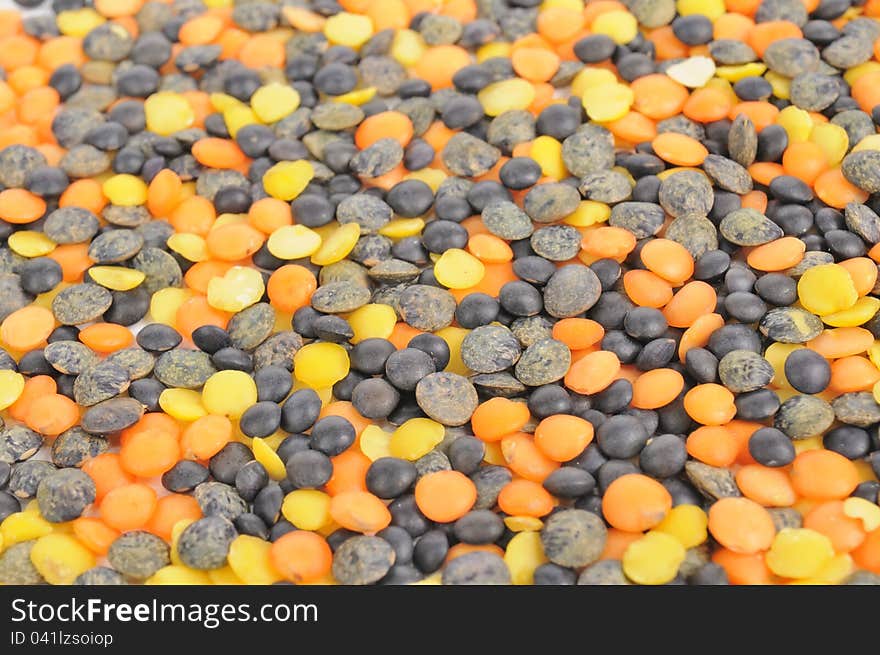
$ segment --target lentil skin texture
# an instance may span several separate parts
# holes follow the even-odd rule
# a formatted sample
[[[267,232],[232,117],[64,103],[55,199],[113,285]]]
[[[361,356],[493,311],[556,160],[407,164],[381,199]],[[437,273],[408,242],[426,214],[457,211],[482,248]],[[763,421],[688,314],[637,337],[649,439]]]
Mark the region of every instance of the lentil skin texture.
[[[508,0],[348,0],[311,2],[56,0],[35,16],[15,8],[0,15],[0,584],[766,584],[877,584],[880,579],[880,442],[880,284],[880,57],[879,0]]]

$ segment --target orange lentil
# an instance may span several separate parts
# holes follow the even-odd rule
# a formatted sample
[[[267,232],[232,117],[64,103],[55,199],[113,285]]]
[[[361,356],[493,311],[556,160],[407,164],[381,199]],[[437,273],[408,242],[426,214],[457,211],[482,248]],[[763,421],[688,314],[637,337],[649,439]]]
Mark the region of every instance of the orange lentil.
[[[131,483],[134,479],[122,468],[118,453],[103,453],[85,461],[81,469],[91,477],[96,487],[96,502],[100,503],[103,497],[114,489]]]
[[[402,146],[407,146],[413,135],[413,127],[411,119],[401,112],[393,111],[385,111],[368,117],[360,124],[355,132],[355,143],[360,149],[365,149],[379,140],[385,138],[392,138],[398,141]]]
[[[216,211],[212,203],[206,198],[199,196],[192,196],[181,201],[169,212],[168,219],[176,232],[197,234],[203,236],[208,234],[216,218]]]
[[[663,309],[663,313],[670,326],[681,328],[690,327],[699,317],[710,313],[715,309],[717,302],[716,292],[713,287],[703,281],[692,281],[681,287]]]
[[[494,235],[481,233],[470,236],[467,246],[467,250],[481,261],[485,263],[497,264],[509,262],[513,259],[513,251],[506,241]]]
[[[22,392],[18,398],[7,410],[10,416],[16,420],[23,422],[30,410],[30,406],[36,399],[46,395],[55,394],[57,391],[57,386],[54,379],[46,375],[37,375],[26,379]]]
[[[42,217],[46,211],[46,202],[40,197],[24,189],[12,188],[0,191],[0,219],[12,224],[24,224],[31,223]]]
[[[526,404],[501,397],[494,397],[480,404],[473,413],[471,420],[471,425],[474,435],[485,442],[498,442],[506,435],[515,433],[522,429],[530,419],[530,413]]]
[[[725,548],[740,554],[754,554],[769,549],[776,532],[772,518],[765,508],[749,498],[729,497],[719,498],[710,508],[708,515],[708,528],[713,537]]]
[[[44,344],[55,327],[55,318],[52,312],[46,308],[34,305],[29,305],[15,311],[8,315],[0,324],[0,340],[7,346],[15,350],[28,351],[35,349]]]
[[[719,89],[706,87],[694,91],[684,104],[681,111],[684,116],[698,122],[707,123],[724,119],[729,115],[732,104],[729,94]]]
[[[427,49],[413,69],[416,75],[431,84],[433,90],[451,87],[454,74],[461,68],[471,63],[469,54],[463,47],[452,45],[439,45]]]
[[[468,477],[457,471],[446,470],[427,474],[420,478],[415,486],[414,495],[416,504],[420,511],[430,520],[445,523],[457,520],[471,509],[477,498],[477,490],[473,483]]]
[[[635,236],[630,232],[622,228],[607,226],[603,226],[587,232],[581,242],[581,248],[586,252],[597,257],[606,257],[622,261],[636,246]]]
[[[97,555],[101,556],[105,556],[113,542],[120,536],[119,532],[104,524],[100,519],[88,517],[80,517],[71,522],[73,533],[82,544]]]
[[[30,428],[46,436],[57,436],[76,425],[80,418],[79,408],[73,400],[61,394],[48,394],[34,399],[28,409],[25,419],[25,424]]]
[[[541,452],[552,460],[559,462],[565,462],[576,458],[592,442],[594,432],[592,424],[585,420],[576,416],[561,414],[546,417],[539,422],[535,429],[534,436],[534,443]]]
[[[826,450],[808,450],[798,454],[791,466],[791,478],[795,491],[803,497],[818,500],[834,500],[844,498],[851,494],[860,481],[858,471],[852,461],[834,451]]]
[[[711,466],[722,467],[730,466],[735,460],[738,453],[738,444],[727,429],[722,426],[702,426],[693,431],[688,437],[686,443],[687,453],[695,459]]]
[[[681,392],[684,387],[684,377],[677,371],[670,368],[657,368],[640,374],[632,384],[632,398],[631,403],[633,407],[641,409],[657,409],[671,403]]]
[[[173,467],[180,458],[180,447],[176,435],[158,430],[146,430],[132,435],[120,449],[120,462],[123,468],[128,472],[139,477],[148,478],[161,475]]]
[[[123,326],[111,323],[95,323],[81,330],[78,336],[79,340],[93,350],[102,353],[110,353],[128,347],[134,343],[134,337],[129,329]]]
[[[185,494],[173,493],[158,499],[153,513],[145,527],[148,531],[170,542],[174,525],[180,520],[197,520],[202,517],[202,512],[195,498]]]
[[[855,563],[860,567],[880,575],[880,528],[877,528],[866,536],[862,544],[852,552],[852,556]]]
[[[538,483],[523,479],[512,481],[503,487],[498,496],[498,506],[505,513],[512,516],[530,516],[539,518],[550,513],[556,503],[552,495],[548,492]]]
[[[638,306],[657,308],[661,308],[667,305],[673,298],[673,289],[670,283],[649,270],[634,269],[624,273],[623,284],[626,295]]]
[[[658,275],[674,286],[678,286],[684,283],[693,275],[694,267],[694,260],[688,251],[680,243],[667,239],[658,238],[648,241],[640,251],[640,257],[647,269]]]
[[[302,530],[297,530],[283,535],[272,543],[269,554],[271,564],[285,580],[298,584],[317,581],[329,574],[331,568],[333,555],[329,546],[323,537],[313,532]]]
[[[269,197],[260,199],[252,204],[248,211],[248,223],[261,232],[268,235],[281,227],[292,225],[293,219],[290,204],[278,199]]]
[[[645,536],[640,532],[627,532],[613,527],[608,529],[606,539],[605,547],[599,558],[601,560],[621,560],[629,545]]]
[[[716,383],[697,384],[684,395],[684,408],[688,415],[696,421],[704,425],[718,426],[726,423],[732,419],[736,413],[736,407],[734,403],[734,395],[726,388]]]
[[[206,325],[214,325],[225,329],[230,317],[229,313],[214,309],[208,303],[206,298],[202,296],[196,296],[187,300],[178,308],[175,318],[175,326],[184,337],[191,340],[193,331],[199,327]]]
[[[330,501],[329,512],[334,521],[343,527],[357,532],[373,534],[387,527],[391,521],[391,515],[385,504],[377,496],[365,491],[346,491],[334,496]]]
[[[856,355],[866,352],[873,345],[873,335],[869,330],[859,327],[843,327],[841,328],[825,329],[816,337],[807,342],[806,346],[828,359],[834,359]]]
[[[678,353],[680,361],[683,361],[688,350],[697,347],[703,347],[707,345],[710,337],[713,332],[724,325],[724,320],[721,315],[714,313],[709,313],[700,316],[686,329],[681,338],[679,345]]]
[[[599,323],[587,318],[565,318],[558,321],[553,325],[552,332],[553,338],[564,343],[572,350],[581,350],[598,344],[605,335],[605,328]]]
[[[789,143],[782,157],[782,164],[786,174],[796,177],[809,185],[813,185],[817,177],[828,169],[827,157],[824,150],[817,144],[807,141]]]
[[[876,283],[878,275],[878,269],[875,263],[870,259],[866,257],[857,257],[841,261],[837,263],[846,269],[852,279],[857,292],[860,297],[868,294],[873,288]]]
[[[522,432],[518,432],[504,436],[500,443],[502,454],[510,469],[519,476],[537,483],[543,483],[547,476],[559,467],[559,463],[546,456],[536,445],[532,436]]]
[[[767,585],[773,583],[773,576],[766,564],[763,553],[743,554],[725,548],[713,552],[712,561],[722,567],[725,571],[731,584],[738,585]]]
[[[366,492],[366,474],[371,464],[371,460],[361,453],[352,448],[330,459],[334,469],[330,478],[324,487],[332,497],[345,492]]]
[[[833,394],[840,394],[861,391],[869,391],[877,381],[880,381],[880,372],[868,358],[860,356],[847,356],[836,360],[831,365],[831,378],[828,388]]]
[[[754,248],[747,254],[747,264],[757,270],[767,272],[781,271],[796,265],[802,260],[806,247],[803,241],[795,237],[783,237]]]
[[[587,395],[597,393],[608,387],[615,379],[620,369],[621,364],[615,352],[599,350],[591,353],[571,365],[564,379],[565,386],[575,392]]]
[[[644,76],[635,80],[630,84],[630,88],[634,95],[633,109],[650,119],[661,120],[672,117],[681,112],[689,98],[688,89],[666,75],[657,73]]]
[[[266,238],[264,234],[245,223],[230,223],[210,230],[206,237],[206,245],[209,253],[216,258],[226,261],[239,261],[252,255],[261,247]]]
[[[653,149],[656,155],[665,161],[678,166],[700,166],[708,154],[708,150],[700,142],[693,138],[682,134],[671,132],[665,132],[656,136],[651,143]]]
[[[844,503],[840,500],[832,500],[818,504],[805,514],[803,520],[803,527],[824,534],[831,540],[834,550],[838,553],[850,553],[856,549],[865,541],[866,533],[860,520],[846,515],[844,511]]]
[[[107,492],[100,502],[99,508],[101,519],[109,526],[122,532],[140,529],[147,525],[157,506],[157,494],[150,486],[140,483],[131,483],[118,486]]]
[[[868,198],[868,193],[849,182],[843,175],[839,167],[835,167],[822,173],[815,179],[813,186],[817,197],[831,207],[838,209],[842,209],[850,202],[864,203]]]
[[[602,500],[602,511],[605,518],[612,527],[628,532],[643,532],[656,526],[661,522],[672,507],[672,499],[665,487],[657,481],[642,474],[632,473],[617,478],[607,488]]]
[[[181,201],[182,182],[179,176],[172,170],[166,168],[159,171],[149,184],[146,207],[154,217],[164,217],[169,215]]]
[[[737,485],[744,496],[756,502],[765,507],[790,507],[797,501],[797,495],[792,485],[790,477],[785,469],[765,467],[757,464],[751,464],[742,467],[738,470],[735,477]]]
[[[207,460],[220,451],[225,445],[231,441],[233,428],[231,421],[226,416],[212,415],[207,415],[197,419],[182,432],[180,443],[183,457]]]
[[[194,143],[191,149],[193,155],[198,162],[208,167],[220,169],[234,169],[246,163],[248,159],[235,142],[227,139],[209,137],[198,140]]]

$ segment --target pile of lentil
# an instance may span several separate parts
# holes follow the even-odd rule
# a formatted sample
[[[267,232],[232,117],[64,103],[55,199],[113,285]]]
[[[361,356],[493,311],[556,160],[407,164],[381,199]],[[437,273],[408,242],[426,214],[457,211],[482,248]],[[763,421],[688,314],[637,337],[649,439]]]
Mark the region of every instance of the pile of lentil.
[[[12,584],[692,584],[880,584],[880,284],[880,0],[173,0],[55,0],[36,13],[0,12],[0,583]]]

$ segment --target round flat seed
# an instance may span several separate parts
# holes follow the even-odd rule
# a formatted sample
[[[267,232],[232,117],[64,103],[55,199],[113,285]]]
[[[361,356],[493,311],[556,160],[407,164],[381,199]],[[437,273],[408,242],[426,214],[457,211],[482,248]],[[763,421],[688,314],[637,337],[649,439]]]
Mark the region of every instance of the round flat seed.
[[[706,216],[711,209],[714,199],[714,195],[711,184],[706,176],[696,171],[685,170],[677,172],[669,176],[662,181],[659,192],[659,202],[663,209],[674,217],[690,215]],[[614,219],[614,211],[612,211],[612,222]]]
[[[541,541],[546,557],[552,562],[559,565],[574,568],[579,568],[589,565],[598,559],[605,547],[607,536],[607,530],[603,521],[594,513],[578,509],[569,509],[557,512],[548,519],[541,530]]]
[[[147,351],[137,347],[130,347],[114,352],[107,356],[104,362],[109,362],[117,365],[123,368],[131,380],[136,380],[141,379],[151,374],[154,369],[155,360],[152,354]]]
[[[48,215],[43,226],[44,234],[57,244],[67,244],[88,242],[98,232],[100,225],[98,218],[90,211],[79,207],[70,206],[55,210]]]
[[[430,374],[422,378],[416,386],[415,395],[417,404],[429,417],[444,425],[456,426],[462,425],[468,421],[479,403],[476,390],[471,382],[467,378],[453,373],[442,372]]]
[[[822,332],[823,326],[821,319],[811,313],[795,307],[782,307],[770,310],[760,321],[758,326],[761,333],[773,340],[784,343],[804,343],[816,337]]]
[[[663,208],[653,203],[629,201],[614,205],[608,223],[613,226],[626,229],[639,239],[650,237],[658,233],[662,227],[665,220],[665,214]]]
[[[178,349],[163,353],[155,362],[154,373],[157,379],[168,387],[187,389],[196,389],[202,387],[209,377],[217,372],[208,354],[197,350]]]
[[[551,339],[543,339],[532,344],[526,348],[515,367],[515,375],[522,383],[528,386],[539,386],[557,381],[563,378],[568,371],[571,361],[571,352],[564,343]]]
[[[371,296],[369,289],[365,287],[347,282],[331,282],[322,285],[312,294],[311,301],[312,307],[318,311],[326,313],[344,313],[353,311],[369,303]]]
[[[135,230],[109,230],[96,237],[91,243],[88,250],[89,258],[100,264],[118,263],[132,258],[139,253],[144,244],[143,236]]]
[[[720,221],[719,230],[723,237],[732,243],[742,246],[757,246],[785,236],[782,228],[758,211],[751,208],[740,208],[729,213]]]
[[[804,439],[823,434],[835,420],[835,412],[830,404],[818,397],[807,395],[795,395],[783,402],[773,419],[775,427],[783,432],[792,439]]]
[[[145,274],[145,279],[139,287],[152,294],[161,289],[181,286],[183,277],[180,266],[173,256],[163,250],[153,247],[145,247],[135,256],[131,263],[133,268]]]
[[[357,193],[343,199],[336,207],[336,220],[342,225],[349,223],[355,223],[361,227],[361,234],[372,234],[379,231],[391,220],[393,213],[390,206],[382,199],[368,193]]]
[[[74,398],[79,405],[86,406],[91,406],[119,395],[127,389],[130,383],[128,372],[122,367],[112,362],[104,361],[87,369],[78,375],[74,383]]]
[[[441,158],[444,164],[453,174],[466,177],[475,177],[487,173],[497,162],[501,155],[501,150],[465,132],[461,132],[454,135],[446,144],[441,153]]]
[[[62,340],[48,344],[43,351],[43,355],[53,368],[61,373],[71,375],[78,375],[86,369],[96,364],[99,358],[93,351],[83,344],[77,341]]]
[[[236,314],[230,319],[227,330],[234,346],[243,350],[250,350],[254,349],[266,340],[272,333],[275,323],[275,311],[268,303],[258,303]]]
[[[142,416],[144,412],[144,406],[139,402],[130,398],[112,398],[91,407],[82,415],[81,426],[88,433],[99,435],[108,434],[120,431],[135,424]]]
[[[519,359],[521,352],[520,343],[507,327],[495,325],[484,325],[476,328],[467,333],[461,345],[461,359],[469,369],[478,373],[496,373],[512,367]]]
[[[489,203],[481,213],[483,223],[489,232],[504,239],[512,241],[527,238],[532,234],[533,230],[532,222],[528,214],[518,207],[515,203],[503,200],[497,200]]]
[[[433,286],[423,285],[412,285],[403,290],[398,299],[397,307],[402,320],[416,329],[432,332],[451,325],[454,318],[456,306],[455,298],[447,291]]]
[[[602,289],[599,279],[593,271],[588,267],[577,264],[571,264],[559,268],[551,277],[544,288],[544,306],[547,313],[556,318],[572,317],[583,313],[592,308],[599,299]]]
[[[59,323],[66,325],[78,325],[96,320],[110,308],[113,299],[110,291],[98,285],[90,283],[81,283],[63,289],[52,301],[52,311]]]

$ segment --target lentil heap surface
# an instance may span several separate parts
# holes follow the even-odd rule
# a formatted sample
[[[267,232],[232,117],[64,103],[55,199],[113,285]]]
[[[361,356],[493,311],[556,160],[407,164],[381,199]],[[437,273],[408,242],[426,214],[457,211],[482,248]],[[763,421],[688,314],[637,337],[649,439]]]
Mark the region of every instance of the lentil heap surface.
[[[0,11],[0,584],[163,584],[649,584],[880,583],[880,285],[880,0],[201,0],[53,0],[35,11]]]

